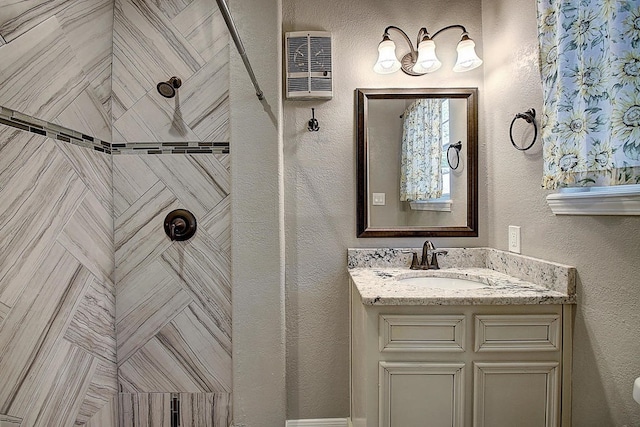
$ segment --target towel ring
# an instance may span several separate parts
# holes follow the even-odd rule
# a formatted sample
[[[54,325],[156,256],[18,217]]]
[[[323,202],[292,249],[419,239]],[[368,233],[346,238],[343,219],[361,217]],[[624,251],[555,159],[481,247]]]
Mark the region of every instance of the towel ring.
[[[511,122],[510,129],[509,133],[511,142],[514,148],[520,151],[526,151],[530,149],[534,145],[537,138],[538,128],[535,119],[536,114],[534,109],[532,108],[527,111],[522,113],[517,113]],[[522,148],[517,145],[516,144],[513,138],[513,134],[512,133],[514,124],[517,119],[524,119],[528,123],[532,123],[534,127],[534,134],[532,142],[527,146]]]
[[[446,155],[449,166],[452,170],[456,170],[459,166],[460,160],[460,153],[462,145],[462,141],[458,141],[457,143],[449,145]],[[455,166],[452,165],[451,157],[452,159],[451,153],[450,155],[452,149],[454,149],[456,162],[455,161]]]

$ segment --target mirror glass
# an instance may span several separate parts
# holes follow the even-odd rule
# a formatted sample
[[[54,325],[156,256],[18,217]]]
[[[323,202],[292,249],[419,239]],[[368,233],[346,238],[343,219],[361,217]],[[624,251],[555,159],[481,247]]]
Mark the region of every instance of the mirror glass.
[[[356,89],[357,109],[358,225],[358,237],[463,236],[477,236],[477,88],[435,88],[431,89]]]

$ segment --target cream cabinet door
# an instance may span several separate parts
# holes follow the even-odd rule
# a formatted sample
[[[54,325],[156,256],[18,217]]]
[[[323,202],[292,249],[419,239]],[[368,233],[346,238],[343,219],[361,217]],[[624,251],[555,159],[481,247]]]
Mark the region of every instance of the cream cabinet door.
[[[554,427],[558,426],[560,396],[558,387],[560,371],[558,362],[474,362],[473,427]]]
[[[380,427],[417,427],[421,426],[438,427],[463,427],[464,399],[464,363],[385,362],[379,362],[380,395],[379,409],[380,413],[379,422]]]

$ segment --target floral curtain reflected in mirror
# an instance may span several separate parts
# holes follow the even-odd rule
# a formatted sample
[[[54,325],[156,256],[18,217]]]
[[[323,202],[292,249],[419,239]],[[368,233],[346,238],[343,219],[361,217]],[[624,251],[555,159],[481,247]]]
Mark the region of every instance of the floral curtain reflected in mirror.
[[[417,99],[405,111],[403,115],[404,121],[403,125],[400,192],[400,201],[423,201],[441,198],[443,186],[441,162],[442,164],[442,99]]]

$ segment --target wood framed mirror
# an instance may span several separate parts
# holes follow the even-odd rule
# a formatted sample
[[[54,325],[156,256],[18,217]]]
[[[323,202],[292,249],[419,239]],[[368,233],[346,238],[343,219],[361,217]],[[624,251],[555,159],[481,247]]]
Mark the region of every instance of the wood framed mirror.
[[[478,237],[478,88],[425,88],[420,89],[356,89],[357,140],[357,237]]]

